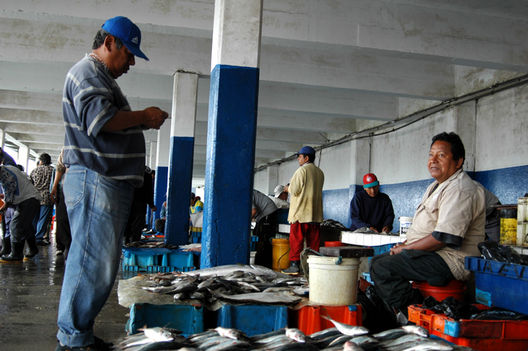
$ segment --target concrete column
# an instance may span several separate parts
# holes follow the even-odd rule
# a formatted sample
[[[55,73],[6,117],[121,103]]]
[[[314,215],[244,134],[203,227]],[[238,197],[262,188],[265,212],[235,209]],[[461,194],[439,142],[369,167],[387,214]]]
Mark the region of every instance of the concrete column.
[[[251,199],[253,180],[259,71],[258,67],[261,35],[262,7],[262,0],[216,0],[215,6],[212,51],[206,165],[203,233],[202,237],[201,268],[237,263],[247,264],[249,260],[249,242]]]
[[[163,125],[158,131],[157,152],[157,158],[154,191],[154,203],[158,210],[157,210],[153,219],[158,219],[163,203],[166,199],[168,175],[168,169],[170,146],[170,129]]]
[[[279,166],[277,165],[272,165],[267,168],[267,182],[266,194],[272,194],[274,193],[274,189],[279,183],[279,174],[278,169],[279,171]],[[284,185],[286,184],[281,184]]]
[[[192,182],[194,141],[196,113],[198,74],[179,72],[174,75],[174,82],[171,127],[171,139],[169,165],[167,210],[167,219],[165,229],[165,242],[176,245],[183,245],[188,243],[189,216],[190,195]]]
[[[157,165],[157,145],[158,143],[154,141],[153,140],[150,144],[149,155],[149,166],[150,168],[155,170]]]
[[[0,129],[0,148],[3,149],[5,144],[5,131],[4,129]]]
[[[24,145],[25,146],[19,146],[18,157],[18,164],[22,165],[27,173],[29,161],[29,149],[28,147]]]

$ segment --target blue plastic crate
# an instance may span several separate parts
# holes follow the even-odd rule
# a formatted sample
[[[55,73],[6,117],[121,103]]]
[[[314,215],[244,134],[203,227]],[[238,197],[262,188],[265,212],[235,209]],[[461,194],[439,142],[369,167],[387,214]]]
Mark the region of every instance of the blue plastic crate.
[[[161,272],[184,271],[189,271],[194,269],[193,256],[192,252],[185,252],[177,250],[172,250],[164,248],[122,248],[123,258],[122,265],[123,271],[136,272],[148,272],[152,273]]]
[[[266,333],[286,327],[288,320],[288,310],[287,306],[268,305],[225,305],[218,310],[217,325],[222,327],[239,329],[247,335],[250,336]]]
[[[528,315],[528,266],[483,259],[478,257],[466,257],[465,262],[465,267],[475,273],[475,292],[476,302],[489,306],[494,306],[503,308]]]
[[[179,329],[186,337],[190,335],[204,331],[203,311],[203,307],[198,307],[190,305],[157,305],[146,303],[137,303],[130,306],[130,316],[125,326],[125,331],[129,334],[136,334],[140,328],[163,327]]]

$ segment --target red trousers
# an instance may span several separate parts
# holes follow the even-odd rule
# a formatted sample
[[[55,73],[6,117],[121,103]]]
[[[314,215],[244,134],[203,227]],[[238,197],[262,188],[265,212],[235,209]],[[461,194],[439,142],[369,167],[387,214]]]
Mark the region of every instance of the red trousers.
[[[297,222],[290,224],[290,238],[289,236],[290,250],[289,255],[290,261],[300,261],[300,255],[304,247],[303,239],[306,239],[307,246],[316,251],[319,251],[320,237],[320,223],[302,223]]]

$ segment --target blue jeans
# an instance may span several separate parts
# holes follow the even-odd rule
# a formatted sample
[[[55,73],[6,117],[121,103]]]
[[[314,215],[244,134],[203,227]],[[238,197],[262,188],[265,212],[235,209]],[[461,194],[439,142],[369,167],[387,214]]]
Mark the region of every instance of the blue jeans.
[[[35,217],[35,222],[36,232],[35,236],[37,242],[42,242],[44,239],[44,237],[48,230],[48,227],[51,221],[52,215],[53,206],[49,205],[40,205],[40,210],[39,215]]]
[[[59,306],[57,338],[61,344],[73,347],[85,346],[94,343],[93,326],[95,318],[105,303],[113,287],[120,261],[122,241],[133,197],[133,188],[128,182],[113,180],[81,166],[70,166],[64,181],[64,194],[71,228],[72,240],[66,265]]]

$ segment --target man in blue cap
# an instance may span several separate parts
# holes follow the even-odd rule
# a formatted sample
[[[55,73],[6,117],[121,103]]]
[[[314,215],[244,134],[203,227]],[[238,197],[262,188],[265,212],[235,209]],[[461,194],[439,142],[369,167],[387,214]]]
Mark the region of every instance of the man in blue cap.
[[[122,241],[132,202],[135,187],[141,187],[144,177],[145,153],[144,129],[159,129],[169,114],[156,107],[150,107],[143,110],[131,111],[129,104],[115,80],[135,65],[135,57],[147,58],[140,48],[141,34],[139,28],[126,17],[119,16],[107,20],[95,36],[91,52],[71,68],[66,77],[63,95],[63,113],[65,125],[65,136],[63,162],[68,169],[63,186],[72,235],[72,239],[65,270],[58,312],[58,344],[56,350],[108,350],[111,346],[93,335],[94,320],[104,305],[112,289],[120,261]]]
[[[288,217],[288,221],[290,224],[290,250],[289,254],[290,262],[290,267],[283,271],[283,273],[291,274],[295,274],[299,273],[299,267],[300,255],[303,249],[303,243],[305,239],[308,247],[317,251],[319,250],[320,235],[320,224],[323,220],[322,192],[324,181],[324,174],[318,167],[314,165],[315,155],[315,150],[309,146],[303,146],[297,154],[297,159],[300,167],[297,169],[292,178],[289,185],[284,188],[290,195],[290,205]]]

